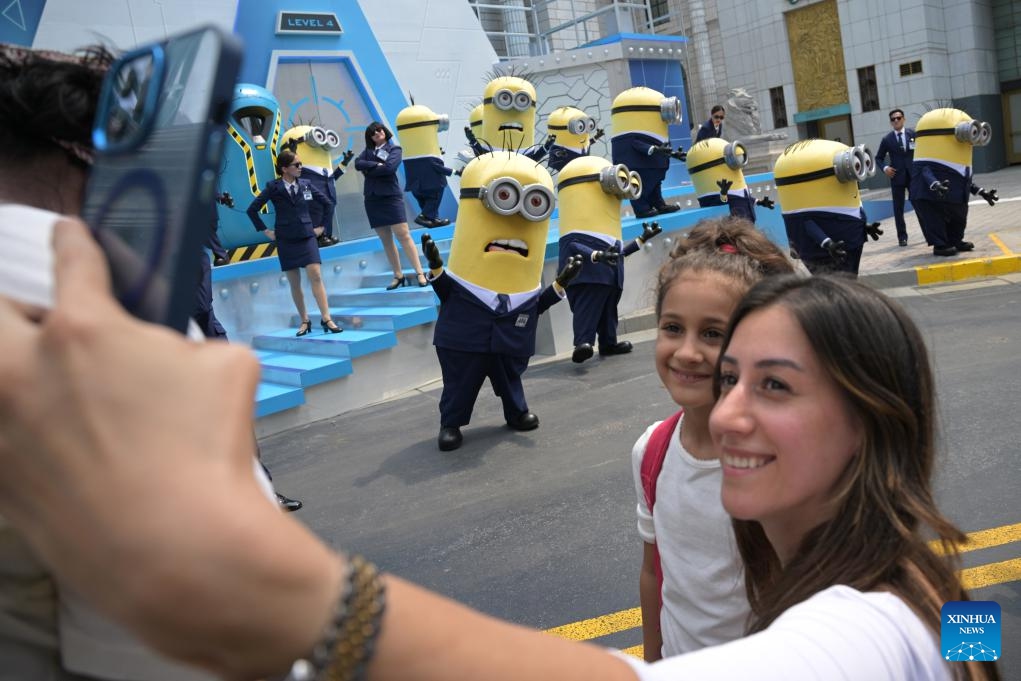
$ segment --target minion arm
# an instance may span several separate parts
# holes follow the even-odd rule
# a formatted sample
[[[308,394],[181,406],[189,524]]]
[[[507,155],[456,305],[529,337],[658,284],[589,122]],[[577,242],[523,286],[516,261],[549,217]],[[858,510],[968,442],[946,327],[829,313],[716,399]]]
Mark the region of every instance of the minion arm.
[[[990,206],[993,206],[1000,199],[997,195],[997,189],[986,190],[971,183],[970,190],[973,195],[977,195],[985,199]]]
[[[421,239],[422,249],[430,269],[430,274],[435,277],[442,272],[444,263],[438,247],[428,233],[423,233]]]
[[[557,275],[554,282],[554,289],[559,288],[558,293],[561,293],[580,272],[583,265],[583,260],[581,255],[571,255],[568,259],[564,267]]]
[[[772,210],[774,209],[775,203],[769,196],[765,196],[755,202],[756,205],[765,207],[766,208]]]

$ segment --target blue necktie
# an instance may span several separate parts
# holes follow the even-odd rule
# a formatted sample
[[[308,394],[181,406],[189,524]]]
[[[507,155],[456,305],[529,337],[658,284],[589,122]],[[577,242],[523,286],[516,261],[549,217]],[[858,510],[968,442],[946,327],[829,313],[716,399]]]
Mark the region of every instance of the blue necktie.
[[[498,301],[497,307],[495,309],[495,313],[499,315],[506,314],[510,309],[510,296],[507,294],[501,293],[497,295]]]
[[[898,145],[900,146],[902,150],[906,150],[905,149],[901,132],[897,132]]]

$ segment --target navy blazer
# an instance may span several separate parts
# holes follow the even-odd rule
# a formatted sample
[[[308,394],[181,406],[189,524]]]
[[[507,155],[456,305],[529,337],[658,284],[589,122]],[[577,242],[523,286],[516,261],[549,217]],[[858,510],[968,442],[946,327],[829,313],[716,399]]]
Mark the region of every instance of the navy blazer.
[[[315,237],[314,228],[323,225],[313,225],[309,213],[308,201],[303,197],[306,191],[312,194],[312,200],[321,204],[325,213],[335,206],[330,199],[306,180],[298,178],[299,189],[297,199],[293,198],[287,190],[283,179],[278,178],[268,182],[263,190],[252,202],[246,212],[256,229],[261,232],[267,229],[258,211],[268,202],[272,201],[275,211],[275,223],[273,230],[278,240],[301,240],[307,237]]]
[[[728,193],[728,200],[725,205],[719,193],[699,197],[698,202],[700,207],[712,207],[726,205],[730,208],[730,215],[746,219],[754,223],[756,219],[755,208],[756,203],[754,198],[749,193],[742,196],[737,196]]]
[[[448,184],[447,179],[453,172],[452,168],[445,167],[442,159],[433,155],[403,160],[406,180],[405,191],[416,192],[429,192],[444,189]]]
[[[722,138],[722,122],[718,134],[711,118],[700,125],[693,144],[707,139],[717,137]]]
[[[882,138],[875,157],[876,167],[881,170],[888,165],[896,171],[895,175],[889,179],[892,186],[908,186],[910,182],[914,152],[915,133],[914,129],[905,127],[902,130],[908,150],[904,150],[897,142],[896,133],[892,130]],[[889,162],[885,161],[889,155]]]
[[[969,192],[975,194],[978,190],[971,182],[972,175],[970,166],[964,175],[951,168],[940,163],[925,161],[915,161],[913,165],[909,196],[912,201],[919,200],[925,200],[952,203],[962,203],[966,204],[969,200]],[[945,196],[941,197],[929,188],[933,182],[947,180],[949,184],[949,188]]]
[[[643,168],[665,169],[669,167],[670,156],[658,154],[649,154],[649,148],[670,142],[669,141],[661,142],[656,138],[646,134],[635,132],[618,134],[612,138],[611,145],[612,163],[617,164],[623,164],[632,170]]]
[[[581,157],[589,155],[590,147],[581,152],[554,144],[550,150],[547,165],[549,169],[559,171],[571,161]]]
[[[613,286],[622,290],[624,278],[624,258],[640,249],[637,240],[631,240],[625,249],[619,240],[614,244],[621,255],[614,266],[606,263],[593,263],[591,259],[593,251],[605,251],[611,246],[604,241],[587,234],[575,232],[562,236],[559,241],[559,271],[566,266],[568,258],[573,255],[581,255],[583,259],[582,269],[569,285],[582,284],[597,284]]]
[[[553,286],[549,286],[531,299],[506,313],[498,314],[450,276],[444,272],[432,280],[433,288],[441,303],[434,331],[433,346],[460,351],[526,357],[534,356],[538,317],[548,308],[561,300]]]
[[[315,187],[321,191],[335,204],[337,199],[335,183],[345,172],[343,167],[338,166],[331,172],[324,174],[317,172],[304,165],[301,172],[301,179],[309,181]]]
[[[783,215],[787,235],[791,245],[804,260],[829,259],[831,254],[820,245],[827,237],[837,241],[844,241],[847,250],[852,251],[863,247],[866,237],[865,227],[866,221],[864,210],[861,210],[859,217],[852,217],[847,215],[820,210],[794,213]]]
[[[382,148],[386,153],[385,162],[378,158],[374,149],[366,148],[355,160],[355,169],[363,173],[365,178],[364,187],[364,196],[368,198],[390,196],[404,196],[399,184],[397,173],[402,161],[402,148],[388,140]]]

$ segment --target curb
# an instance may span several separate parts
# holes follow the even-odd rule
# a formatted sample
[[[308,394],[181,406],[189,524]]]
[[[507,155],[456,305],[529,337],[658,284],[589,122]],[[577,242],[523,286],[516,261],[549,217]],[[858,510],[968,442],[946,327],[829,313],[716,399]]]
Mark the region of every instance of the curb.
[[[1021,271],[1021,255],[1004,255],[981,258],[975,258],[948,263],[914,267],[909,269],[863,275],[859,276],[860,281],[878,289],[917,286],[926,286],[979,278],[992,278]]]

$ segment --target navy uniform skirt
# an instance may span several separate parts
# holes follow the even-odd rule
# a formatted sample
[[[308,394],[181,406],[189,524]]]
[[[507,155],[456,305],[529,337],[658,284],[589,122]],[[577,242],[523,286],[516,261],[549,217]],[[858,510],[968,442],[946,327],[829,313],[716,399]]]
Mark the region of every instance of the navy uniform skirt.
[[[321,263],[320,255],[316,237],[309,236],[302,239],[294,240],[278,239],[276,243],[281,270],[286,271]]]
[[[407,218],[403,194],[391,196],[366,197],[364,203],[367,216],[371,227],[377,228],[390,226],[407,222]]]

